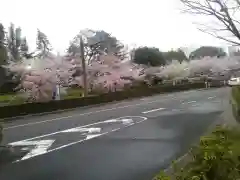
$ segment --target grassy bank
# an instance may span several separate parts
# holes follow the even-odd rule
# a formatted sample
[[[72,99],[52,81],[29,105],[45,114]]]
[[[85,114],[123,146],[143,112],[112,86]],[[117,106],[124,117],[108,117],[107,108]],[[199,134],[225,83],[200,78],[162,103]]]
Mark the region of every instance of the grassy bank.
[[[189,162],[183,167],[179,166],[173,162],[174,170],[173,174],[167,174],[160,172],[153,180],[171,180],[175,179],[180,180],[235,180],[240,178],[240,126],[233,127],[229,127],[217,126],[212,133],[206,136],[201,137],[199,145],[195,146],[190,150],[189,157]]]

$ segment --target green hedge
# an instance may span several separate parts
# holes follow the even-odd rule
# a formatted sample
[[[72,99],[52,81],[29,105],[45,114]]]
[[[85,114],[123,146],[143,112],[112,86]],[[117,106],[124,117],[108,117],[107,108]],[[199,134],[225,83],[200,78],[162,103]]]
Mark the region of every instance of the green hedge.
[[[233,115],[237,122],[240,122],[240,86],[234,86],[236,87],[232,87],[231,98],[231,102]]]
[[[91,105],[110,102],[114,101],[118,101],[126,99],[144,96],[148,96],[161,93],[181,91],[186,90],[204,88],[205,86],[204,82],[195,83],[181,84],[175,86],[169,85],[160,85],[152,87],[148,87],[144,86],[140,88],[136,87],[127,89],[123,91],[111,92],[93,96],[83,97],[85,98],[66,99],[58,101],[53,101],[41,103],[27,103],[16,105],[4,106],[0,107],[0,118],[14,117],[23,115],[40,113],[45,112],[50,112],[52,111],[66,109]]]

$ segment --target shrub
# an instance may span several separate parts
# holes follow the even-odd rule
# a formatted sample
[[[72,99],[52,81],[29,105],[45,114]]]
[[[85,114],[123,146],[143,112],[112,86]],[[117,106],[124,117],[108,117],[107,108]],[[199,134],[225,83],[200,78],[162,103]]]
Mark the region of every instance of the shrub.
[[[239,140],[240,136],[240,132],[239,129],[235,129],[223,127],[218,126],[209,136],[202,137],[199,145],[192,148],[190,154],[192,158],[192,161],[182,168],[180,169],[175,168],[174,179],[183,180],[234,180],[240,178],[240,158],[239,154],[240,146]],[[164,180],[168,177],[162,172],[155,180]]]
[[[63,94],[63,99],[71,99],[78,98],[82,97],[83,91],[83,89],[79,87],[74,87],[67,89],[67,92],[64,96]]]
[[[4,83],[0,88],[0,93],[3,94],[11,93],[15,93],[15,90],[14,89],[18,86],[19,82],[14,82],[8,81]]]

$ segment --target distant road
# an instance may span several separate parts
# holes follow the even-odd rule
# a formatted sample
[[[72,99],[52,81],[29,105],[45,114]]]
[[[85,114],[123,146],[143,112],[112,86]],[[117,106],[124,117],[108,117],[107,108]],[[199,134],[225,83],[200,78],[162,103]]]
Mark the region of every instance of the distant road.
[[[6,165],[0,169],[0,179],[7,180],[51,180],[53,179],[62,180],[149,180],[160,170],[168,167],[171,161],[184,154],[193,142],[199,139],[199,137],[219,116],[223,110],[223,102],[228,100],[229,88],[219,88],[221,89],[199,90],[159,95],[144,98],[113,103],[96,107],[81,108],[54,114],[21,118],[17,120],[5,124],[3,143],[12,145],[27,152],[19,158],[19,161]]]

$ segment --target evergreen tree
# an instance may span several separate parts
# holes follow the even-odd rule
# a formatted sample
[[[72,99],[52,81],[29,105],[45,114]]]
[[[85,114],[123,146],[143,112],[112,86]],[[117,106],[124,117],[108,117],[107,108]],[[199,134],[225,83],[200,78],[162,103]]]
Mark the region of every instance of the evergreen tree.
[[[7,48],[6,35],[4,27],[0,22],[0,85],[1,87],[4,83],[6,79],[6,73],[5,69],[1,67],[3,65],[7,63],[7,58],[8,60],[7,53]]]
[[[21,35],[21,28],[19,27],[15,29],[15,27],[13,23],[11,23],[9,28],[8,39],[8,48],[14,60],[16,61],[20,59],[20,54],[21,40],[22,42]]]
[[[23,57],[26,57],[28,54],[29,48],[26,37],[24,37],[23,39],[22,37],[20,49],[21,53],[22,58]]]
[[[4,27],[0,22],[0,65],[2,65],[6,63],[7,58],[7,54],[6,43],[7,45],[6,40],[6,35]]]
[[[156,66],[165,65],[166,63],[165,59],[162,52],[157,48],[153,47],[141,47],[134,50],[134,52],[133,59],[132,59],[134,63],[138,64],[142,64],[152,66]]]
[[[52,50],[52,49],[51,45],[46,35],[38,29],[37,32],[37,39],[36,43],[37,47],[37,50],[39,50],[41,55],[45,55]]]

